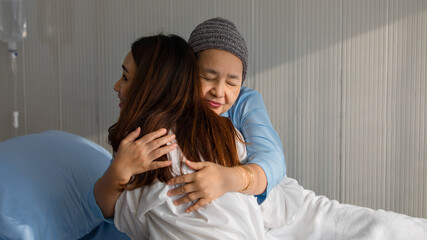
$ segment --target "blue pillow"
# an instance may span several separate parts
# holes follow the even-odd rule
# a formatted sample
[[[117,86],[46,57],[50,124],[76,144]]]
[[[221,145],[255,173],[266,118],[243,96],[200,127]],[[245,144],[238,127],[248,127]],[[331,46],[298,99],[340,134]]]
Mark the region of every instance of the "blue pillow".
[[[78,239],[88,234],[104,221],[94,212],[99,212],[93,198],[89,197],[94,184],[98,178],[102,175],[110,163],[111,154],[99,145],[76,135],[59,131],[49,131],[45,132],[17,137],[0,143],[0,239],[41,239],[45,240],[54,239]]]

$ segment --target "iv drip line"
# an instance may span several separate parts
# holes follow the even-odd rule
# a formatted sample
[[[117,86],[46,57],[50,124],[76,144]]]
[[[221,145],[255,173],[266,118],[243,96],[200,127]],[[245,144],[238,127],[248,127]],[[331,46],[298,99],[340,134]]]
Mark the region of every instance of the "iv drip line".
[[[16,46],[9,48],[10,54],[11,67],[13,78],[14,91],[13,106],[14,111],[13,112],[13,126],[15,129],[19,128],[19,113],[17,105],[18,97],[18,83],[17,70],[18,72],[17,65],[17,60],[16,62],[17,55],[16,47]]]

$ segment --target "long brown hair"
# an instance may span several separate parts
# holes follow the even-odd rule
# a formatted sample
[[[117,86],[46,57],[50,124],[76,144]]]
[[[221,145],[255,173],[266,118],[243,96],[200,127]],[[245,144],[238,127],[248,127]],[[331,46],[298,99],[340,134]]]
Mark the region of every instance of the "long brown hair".
[[[175,134],[177,143],[183,154],[188,160],[198,162],[205,160],[229,167],[239,164],[236,146],[236,138],[241,140],[230,120],[213,112],[202,98],[200,81],[197,70],[197,61],[193,51],[186,41],[175,35],[158,35],[154,36],[141,38],[132,44],[131,52],[137,67],[137,73],[131,84],[119,117],[118,121],[109,128],[109,142],[112,146],[114,153],[117,152],[121,140],[138,127],[142,127],[139,138],[153,131],[163,128],[170,130]],[[155,179],[165,182],[172,177],[171,167],[149,171],[135,176],[129,181],[126,188],[131,190],[142,186],[151,184]],[[166,154],[156,160],[167,160]]]

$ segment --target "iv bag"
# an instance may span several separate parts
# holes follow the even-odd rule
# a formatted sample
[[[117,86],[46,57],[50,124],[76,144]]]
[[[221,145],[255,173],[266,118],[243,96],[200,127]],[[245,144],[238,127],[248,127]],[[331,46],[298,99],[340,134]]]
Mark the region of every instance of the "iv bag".
[[[22,40],[26,37],[27,33],[26,28],[26,0],[0,0],[0,40],[7,42],[9,46],[9,50],[16,50],[16,43],[17,42]],[[15,49],[10,49],[11,48],[15,48]]]

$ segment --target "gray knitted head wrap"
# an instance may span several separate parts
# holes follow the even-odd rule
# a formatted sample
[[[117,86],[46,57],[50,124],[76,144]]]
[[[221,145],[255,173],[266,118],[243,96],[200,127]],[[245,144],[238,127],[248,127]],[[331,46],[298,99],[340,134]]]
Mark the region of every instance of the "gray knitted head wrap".
[[[243,65],[242,81],[244,81],[246,76],[248,60],[248,50],[245,41],[243,37],[236,28],[235,24],[228,20],[223,18],[217,17],[205,21],[198,25],[192,32],[188,41],[188,43],[193,49],[196,54],[204,50],[211,49],[218,49],[226,51],[231,53],[236,56],[242,61]]]

